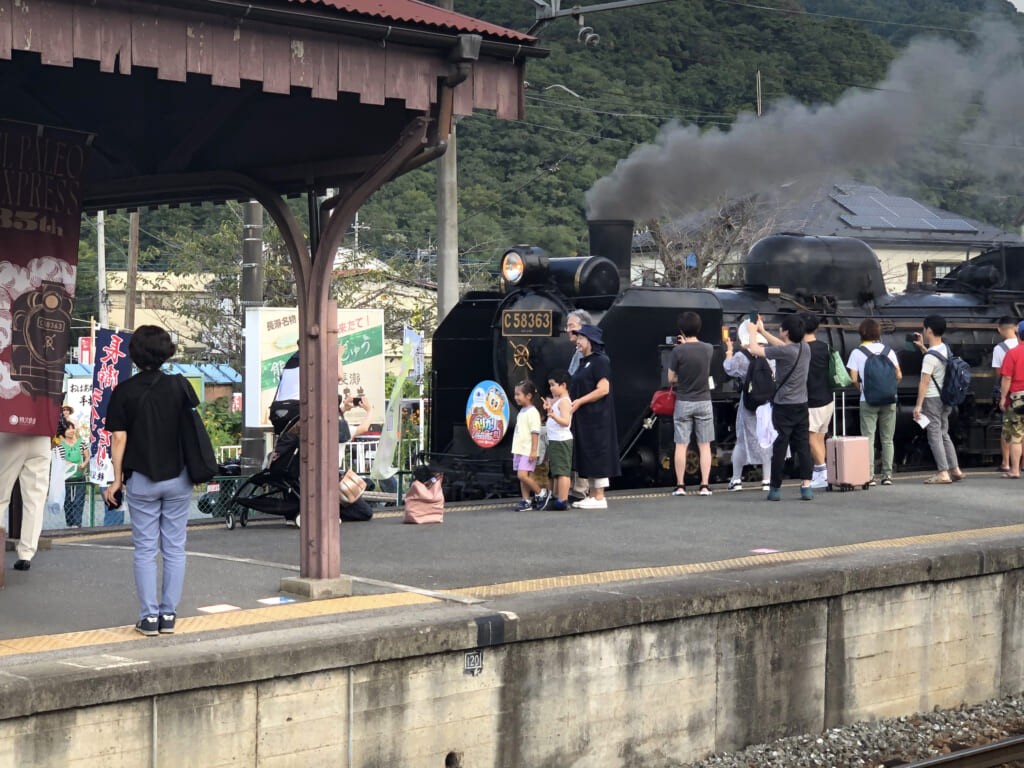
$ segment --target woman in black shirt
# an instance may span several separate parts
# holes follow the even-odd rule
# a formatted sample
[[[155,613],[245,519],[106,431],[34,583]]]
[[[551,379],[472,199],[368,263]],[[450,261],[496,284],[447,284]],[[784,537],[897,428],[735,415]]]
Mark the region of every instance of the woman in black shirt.
[[[176,348],[165,329],[145,324],[134,331],[129,344],[129,356],[140,371],[116,387],[111,395],[104,427],[111,435],[111,456],[115,480],[103,491],[107,505],[116,506],[115,494],[125,486],[132,528],[134,573],[140,608],[136,630],[147,636],[174,632],[177,605],[180,600],[184,578],[186,525],[191,505],[192,483],[186,471],[179,439],[179,424],[183,409],[197,406],[198,399],[191,387],[180,376],[168,376],[160,371],[161,365],[175,354]],[[156,556],[159,549],[163,559],[162,591],[158,601]]]

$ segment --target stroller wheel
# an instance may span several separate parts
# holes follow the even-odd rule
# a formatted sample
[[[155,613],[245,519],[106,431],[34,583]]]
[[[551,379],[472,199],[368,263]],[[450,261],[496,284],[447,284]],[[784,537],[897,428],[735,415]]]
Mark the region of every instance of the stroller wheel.
[[[248,520],[248,511],[246,510],[240,511],[239,520],[240,523],[243,528],[247,526]]]
[[[230,512],[226,516],[225,525],[228,530],[233,530],[235,526],[235,520],[234,513]]]

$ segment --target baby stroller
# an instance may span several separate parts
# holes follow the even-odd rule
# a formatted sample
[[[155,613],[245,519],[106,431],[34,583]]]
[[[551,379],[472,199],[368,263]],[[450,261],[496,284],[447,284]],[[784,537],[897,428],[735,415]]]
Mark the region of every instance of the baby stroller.
[[[300,512],[299,402],[295,400],[273,401],[270,411],[270,420],[274,429],[275,441],[274,450],[268,455],[265,469],[248,478],[237,487],[228,509],[233,510],[236,506],[242,509],[238,521],[243,527],[247,526],[249,510],[283,517],[286,522],[294,522],[297,528],[301,525]],[[346,521],[363,521],[372,518],[372,510],[364,500],[358,499],[353,504],[340,506],[339,518]],[[234,513],[229,511],[225,525],[231,530],[234,526]]]

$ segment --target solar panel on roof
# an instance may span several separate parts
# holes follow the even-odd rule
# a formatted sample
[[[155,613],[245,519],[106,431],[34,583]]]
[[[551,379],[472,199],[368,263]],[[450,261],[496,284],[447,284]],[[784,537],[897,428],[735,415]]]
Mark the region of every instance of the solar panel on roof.
[[[867,229],[886,229],[901,228],[895,226],[892,222],[885,217],[877,215],[841,215],[840,218],[849,225],[856,228]]]

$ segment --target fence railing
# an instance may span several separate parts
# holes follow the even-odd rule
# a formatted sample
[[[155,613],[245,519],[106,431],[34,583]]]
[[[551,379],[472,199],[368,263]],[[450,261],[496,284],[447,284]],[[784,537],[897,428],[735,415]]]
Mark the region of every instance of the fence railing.
[[[339,468],[351,468],[358,474],[369,474],[381,439],[377,438],[366,439],[358,438],[357,439],[339,446]],[[402,439],[396,447],[395,454],[395,465],[398,470],[410,470],[413,466],[416,456],[422,449],[422,440],[418,437]]]
[[[241,459],[241,445],[225,445],[217,447],[217,460],[220,464],[232,459]]]

